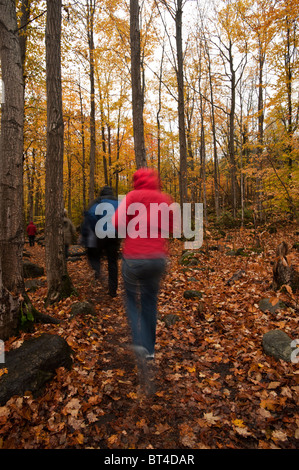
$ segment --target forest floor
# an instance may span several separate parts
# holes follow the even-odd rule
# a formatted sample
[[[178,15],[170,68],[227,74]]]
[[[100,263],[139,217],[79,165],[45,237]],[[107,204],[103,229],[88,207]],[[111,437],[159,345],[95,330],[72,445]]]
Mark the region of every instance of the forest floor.
[[[299,422],[298,405],[299,373],[298,364],[285,362],[266,355],[262,347],[262,335],[271,329],[282,329],[293,339],[299,339],[299,298],[290,292],[274,292],[271,288],[273,263],[277,245],[284,239],[290,247],[288,260],[299,267],[299,251],[291,247],[299,241],[298,228],[288,224],[271,235],[267,230],[259,233],[260,249],[256,249],[256,238],[253,230],[228,230],[223,238],[216,237],[217,231],[210,230],[201,250],[195,254],[199,264],[186,267],[180,261],[184,249],[183,242],[176,240],[170,243],[170,264],[160,291],[155,368],[157,391],[148,397],[138,383],[135,360],[130,347],[130,337],[123,302],[123,292],[121,280],[118,297],[111,299],[107,294],[107,279],[96,282],[85,256],[74,262],[68,260],[68,271],[78,294],[45,309],[46,284],[29,294],[35,308],[60,320],[60,324],[37,324],[34,331],[10,339],[6,344],[7,349],[19,347],[25,339],[46,332],[62,336],[72,348],[74,362],[71,370],[59,369],[40,397],[12,397],[0,410],[0,448],[7,449],[276,449],[296,449],[299,443]],[[269,298],[274,305],[278,298],[286,302],[286,308],[274,313],[260,311],[259,301],[264,298]],[[78,301],[90,301],[95,308],[95,314],[71,314],[71,306]],[[31,261],[44,266],[44,248],[38,244],[33,247],[25,246]],[[196,289],[203,293],[201,299],[186,299],[183,294],[186,289]],[[239,270],[244,270],[243,276],[228,285],[227,281]],[[173,313],[177,321],[170,325],[166,320]],[[104,274],[108,270],[104,261]]]

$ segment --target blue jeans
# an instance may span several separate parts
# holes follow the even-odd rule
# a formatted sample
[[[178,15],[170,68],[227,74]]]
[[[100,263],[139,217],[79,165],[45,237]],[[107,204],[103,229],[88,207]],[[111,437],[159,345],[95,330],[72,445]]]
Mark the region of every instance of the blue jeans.
[[[127,259],[123,258],[122,271],[126,297],[126,308],[129,322],[132,331],[133,343],[136,346],[142,346],[147,350],[149,354],[154,354],[154,350],[156,338],[157,300],[161,279],[166,267],[166,258],[144,259]],[[138,303],[138,294],[140,294],[140,307]]]

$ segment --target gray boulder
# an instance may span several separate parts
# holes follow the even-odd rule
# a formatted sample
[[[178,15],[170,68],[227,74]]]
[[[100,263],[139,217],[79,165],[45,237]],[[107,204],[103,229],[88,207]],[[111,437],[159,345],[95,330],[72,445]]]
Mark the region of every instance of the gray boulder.
[[[264,352],[268,355],[273,357],[278,360],[278,359],[282,359],[282,360],[287,362],[291,362],[292,346],[291,348],[292,339],[284,332],[280,330],[271,330],[263,335],[262,344]]]
[[[44,268],[37,265],[28,261],[24,261],[23,264],[23,268],[24,278],[35,278],[40,277],[44,275]]]
[[[280,310],[286,308],[286,305],[281,301],[279,300],[274,306],[270,301],[270,299],[264,298],[266,299],[262,299],[259,303],[259,307],[263,312],[267,312],[268,311],[271,313],[275,313]]]
[[[93,305],[88,302],[77,302],[73,304],[71,308],[71,313],[73,317],[77,315],[83,314],[87,315],[92,314],[94,314],[95,311]]]

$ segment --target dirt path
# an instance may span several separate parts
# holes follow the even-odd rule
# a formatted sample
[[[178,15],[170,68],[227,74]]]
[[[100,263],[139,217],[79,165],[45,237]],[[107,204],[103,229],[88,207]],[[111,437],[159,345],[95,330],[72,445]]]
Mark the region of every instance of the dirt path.
[[[65,338],[74,351],[74,364],[70,372],[59,368],[56,378],[49,384],[42,397],[14,397],[0,411],[0,448],[49,448],[152,449],[285,448],[289,449],[298,447],[298,366],[278,361],[264,355],[261,345],[262,335],[270,329],[281,328],[291,335],[298,335],[298,313],[290,307],[275,316],[263,313],[258,308],[259,298],[277,295],[271,291],[271,257],[277,242],[269,239],[262,256],[253,252],[246,257],[232,255],[219,250],[197,253],[199,264],[189,268],[178,264],[183,247],[178,244],[172,245],[172,261],[160,292],[155,369],[157,392],[147,397],[139,385],[135,359],[130,347],[130,335],[124,310],[121,285],[118,297],[111,299],[107,294],[106,280],[95,282],[85,258],[75,262],[68,262],[68,269],[79,294],[45,310],[43,301],[46,293],[45,285],[29,295],[37,308],[60,319],[60,325],[36,325],[35,336],[45,332],[57,333]],[[92,302],[95,308],[94,314],[71,316],[71,304],[81,300]],[[186,300],[182,294],[186,288],[198,289],[204,294],[201,300]],[[31,251],[31,260],[43,265],[44,253],[42,247],[36,246]],[[240,269],[244,269],[246,276],[227,286],[227,280]],[[178,321],[168,327],[164,320],[168,314],[175,314]],[[10,340],[9,347],[17,347],[26,336]]]

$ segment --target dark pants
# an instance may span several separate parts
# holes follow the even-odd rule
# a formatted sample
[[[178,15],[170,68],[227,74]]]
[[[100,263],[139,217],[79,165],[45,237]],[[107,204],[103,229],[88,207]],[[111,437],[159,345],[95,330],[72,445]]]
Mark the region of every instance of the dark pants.
[[[87,255],[89,263],[95,274],[95,278],[98,279],[100,274],[100,260],[99,255],[98,248],[94,247],[88,247],[87,250]]]
[[[34,246],[35,240],[35,235],[29,235],[29,244],[30,246]]]
[[[123,277],[126,296],[126,307],[129,323],[131,327],[134,346],[141,346],[145,348],[150,355],[154,354],[154,350],[156,338],[157,301],[160,284],[161,279],[166,267],[166,262],[165,258],[157,258],[155,259],[123,259],[122,268]],[[137,296],[140,292],[140,306],[139,308]]]
[[[113,296],[115,295],[118,287],[118,261],[119,241],[117,238],[113,239],[108,237],[103,239],[98,239],[98,249],[99,271],[100,273],[100,262],[104,255],[106,255],[108,264],[108,278],[109,294]]]

